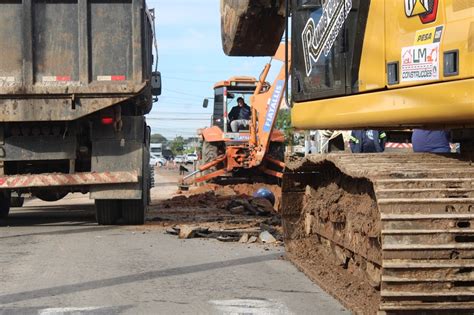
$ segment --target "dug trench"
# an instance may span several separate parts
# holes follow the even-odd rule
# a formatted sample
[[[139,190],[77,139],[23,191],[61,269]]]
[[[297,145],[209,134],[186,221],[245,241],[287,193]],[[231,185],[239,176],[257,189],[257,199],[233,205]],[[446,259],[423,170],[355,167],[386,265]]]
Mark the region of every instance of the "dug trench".
[[[325,290],[334,296],[355,313],[376,315],[380,301],[380,271],[381,259],[380,236],[380,219],[372,183],[366,179],[349,177],[342,173],[329,161],[318,165],[302,165],[300,169],[294,169],[287,173],[283,183],[282,216],[285,244],[288,258],[304,273]]]
[[[174,197],[154,201],[147,216],[147,224],[142,228],[164,228],[167,233],[177,235],[181,238],[214,238],[218,240],[227,242],[238,241],[248,243],[262,243],[278,245],[282,245],[282,232],[280,215],[277,210],[279,206],[281,197],[281,190],[279,186],[255,183],[251,184],[223,185],[209,184],[193,188],[186,192],[175,192]],[[260,188],[266,188],[274,193],[276,201],[274,206],[264,198],[254,198],[253,194]]]

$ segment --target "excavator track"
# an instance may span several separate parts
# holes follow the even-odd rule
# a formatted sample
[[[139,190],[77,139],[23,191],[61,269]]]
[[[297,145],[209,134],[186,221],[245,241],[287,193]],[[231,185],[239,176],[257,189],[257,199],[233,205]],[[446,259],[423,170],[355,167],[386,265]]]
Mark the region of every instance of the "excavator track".
[[[474,167],[471,161],[457,155],[411,154],[343,154],[311,155],[302,159],[287,160],[283,182],[282,213],[285,242],[289,258],[301,269],[356,313],[383,313],[474,314]],[[360,295],[341,294],[342,290],[332,289],[332,284],[326,283],[328,271],[315,273],[310,265],[305,263],[308,258],[334,261],[334,274],[344,269],[351,285],[359,280],[363,282],[360,287],[373,289],[364,296],[372,297],[373,305],[361,304]]]

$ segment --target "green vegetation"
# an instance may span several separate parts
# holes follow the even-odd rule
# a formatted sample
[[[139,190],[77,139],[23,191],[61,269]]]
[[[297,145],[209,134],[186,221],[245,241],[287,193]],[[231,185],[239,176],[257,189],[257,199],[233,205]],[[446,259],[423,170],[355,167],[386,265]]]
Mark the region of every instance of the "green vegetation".
[[[276,122],[275,123],[275,128],[280,130],[284,132],[285,138],[285,144],[288,145],[295,145],[296,143],[294,139],[295,130],[294,129],[291,124],[291,113],[290,109],[280,109],[278,113]]]
[[[162,143],[163,145],[167,144],[168,141],[163,135],[159,134],[152,134],[151,137],[151,143]]]
[[[183,154],[184,150],[185,141],[183,137],[179,136],[177,136],[174,140],[170,141],[169,146],[174,156]]]

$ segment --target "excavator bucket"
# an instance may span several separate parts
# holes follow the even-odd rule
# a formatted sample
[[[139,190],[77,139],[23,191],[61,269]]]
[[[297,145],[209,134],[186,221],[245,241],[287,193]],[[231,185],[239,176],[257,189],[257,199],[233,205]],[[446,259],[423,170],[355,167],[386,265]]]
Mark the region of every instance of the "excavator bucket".
[[[221,0],[221,32],[224,54],[231,56],[273,56],[278,47],[285,28],[285,0]]]

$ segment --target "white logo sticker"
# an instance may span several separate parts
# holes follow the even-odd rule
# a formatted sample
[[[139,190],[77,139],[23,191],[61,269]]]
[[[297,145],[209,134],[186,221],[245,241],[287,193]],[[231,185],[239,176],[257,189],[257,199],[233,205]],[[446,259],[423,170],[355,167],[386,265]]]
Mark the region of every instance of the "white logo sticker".
[[[306,75],[310,76],[313,66],[313,62],[316,63],[324,51],[324,57],[328,56],[335,41],[352,7],[352,0],[328,0],[323,3],[322,15],[317,24],[317,26],[312,16],[307,22],[301,35],[302,39],[304,59],[306,70]]]
[[[414,81],[435,80],[439,79],[439,43],[433,43],[435,44],[421,45],[402,48],[401,63],[401,81],[404,82]]]

